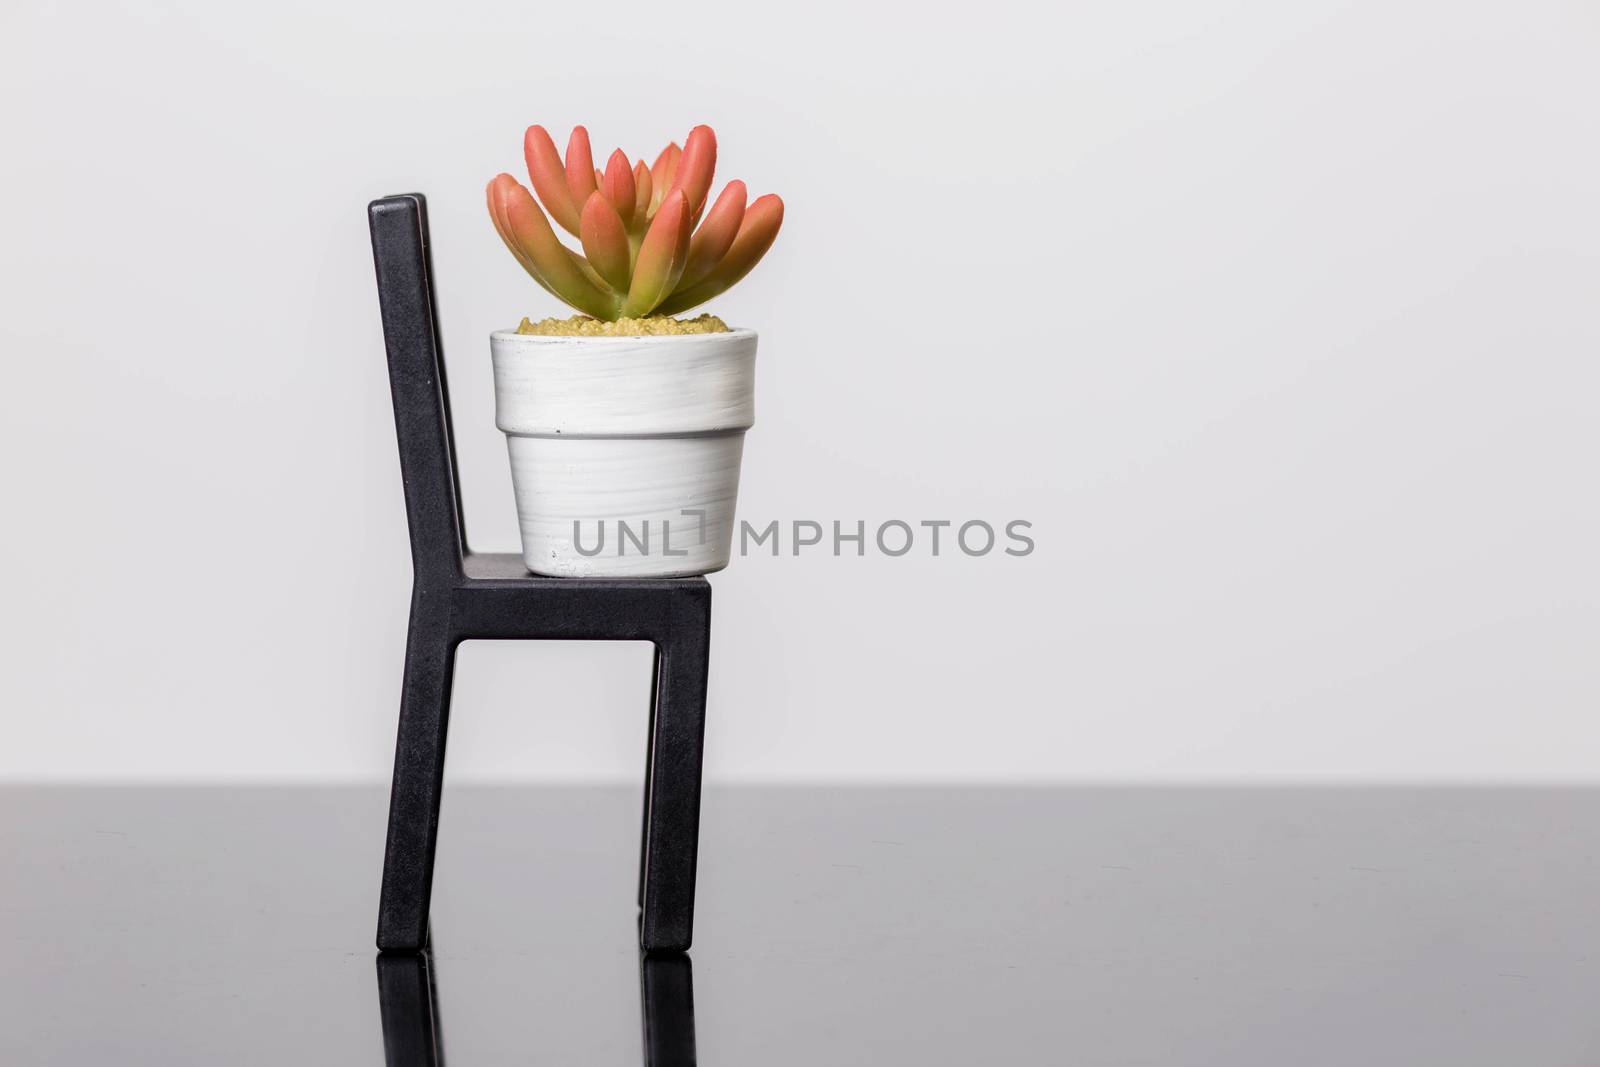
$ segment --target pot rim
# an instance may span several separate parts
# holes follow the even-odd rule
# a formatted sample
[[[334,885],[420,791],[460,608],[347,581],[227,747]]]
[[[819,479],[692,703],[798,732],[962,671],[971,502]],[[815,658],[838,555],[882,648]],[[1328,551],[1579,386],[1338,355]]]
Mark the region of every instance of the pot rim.
[[[497,426],[507,434],[622,437],[694,434],[747,430],[754,423],[754,372],[758,335],[752,329],[718,333],[633,337],[571,337],[496,332],[491,338]]]
[[[510,343],[526,343],[532,345],[609,345],[623,343],[633,344],[716,343],[757,336],[757,331],[750,328],[731,328],[727,331],[708,333],[658,335],[632,335],[600,336],[523,334],[514,329],[493,331],[490,336],[492,341]]]

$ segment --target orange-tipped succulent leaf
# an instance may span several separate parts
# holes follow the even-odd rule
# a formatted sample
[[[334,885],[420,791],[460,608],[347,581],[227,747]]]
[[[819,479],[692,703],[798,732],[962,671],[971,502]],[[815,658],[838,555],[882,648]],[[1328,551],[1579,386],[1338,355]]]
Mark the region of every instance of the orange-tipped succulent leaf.
[[[651,207],[652,214],[659,209],[667,192],[672,186],[681,151],[676,142],[672,142],[660,153],[651,168],[652,174],[653,196]]]
[[[683,287],[691,286],[703,279],[722,261],[736,238],[745,212],[747,193],[745,183],[735,179],[728,184],[691,238],[687,264],[679,284]]]
[[[643,317],[650,314],[675,288],[686,264],[690,232],[689,206],[681,190],[673,189],[665,198],[642,242],[622,314],[627,317]]]
[[[618,302],[614,296],[601,290],[579,266],[570,252],[558,239],[530,193],[509,174],[501,174],[491,182],[488,191],[490,205],[503,239],[520,261],[550,291],[577,309],[596,318],[615,319]]]
[[[689,204],[692,218],[697,220],[704,209],[714,176],[717,149],[715,136],[710,127],[703,125],[694,128],[689,135],[677,164],[674,183],[685,192]]]
[[[567,183],[565,167],[550,135],[542,126],[534,125],[527,129],[524,141],[525,157],[531,183],[545,207],[558,224],[576,237],[579,233],[580,217],[578,204],[572,198]]]
[[[655,309],[658,314],[675,315],[701,304],[727,290],[748,274],[772,246],[782,222],[784,205],[776,194],[766,194],[750,204],[746,210],[737,236],[722,261],[701,281],[675,292]]]
[[[633,223],[636,228],[642,229],[653,207],[652,194],[652,177],[650,168],[641,160],[635,164],[634,173],[635,195],[635,210]]]
[[[587,203],[590,196],[598,187],[587,130],[581,125],[573,129],[568,142],[565,164],[568,188],[574,205],[580,207]]]
[[[635,211],[635,196],[634,173],[625,154],[619,148],[612,153],[599,186],[615,210],[625,227],[631,224]]]
[[[629,293],[631,278],[630,251],[626,231],[622,220],[604,192],[596,191],[588,199],[581,218],[581,238],[585,256],[598,275],[613,290],[620,294]]]
[[[534,263],[523,251],[512,235],[502,209],[503,197],[498,187],[501,175],[490,182],[487,191],[487,202],[492,221],[497,232],[508,249],[534,280],[542,287],[556,297],[561,298],[545,280]]]

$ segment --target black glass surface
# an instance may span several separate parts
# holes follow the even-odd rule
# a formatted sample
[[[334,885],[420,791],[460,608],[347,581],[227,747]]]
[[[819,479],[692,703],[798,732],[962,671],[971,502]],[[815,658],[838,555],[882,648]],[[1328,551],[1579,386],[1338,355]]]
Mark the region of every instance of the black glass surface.
[[[379,957],[372,945],[386,794],[376,787],[0,789],[0,1062],[8,1064],[634,1064],[787,1065],[791,1064],[1490,1065],[1573,1067],[1600,1062],[1597,794],[1579,789],[709,789],[704,807],[697,941],[689,956],[642,961],[636,949],[637,790],[598,788],[451,788],[446,793],[430,957]]]

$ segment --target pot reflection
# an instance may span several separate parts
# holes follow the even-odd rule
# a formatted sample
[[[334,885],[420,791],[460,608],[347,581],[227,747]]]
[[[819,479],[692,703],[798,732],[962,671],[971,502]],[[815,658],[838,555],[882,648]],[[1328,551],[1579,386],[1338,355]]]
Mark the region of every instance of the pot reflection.
[[[445,1059],[434,973],[427,953],[377,955],[376,965],[385,1060],[388,1067],[444,1067]],[[644,1067],[692,1067],[697,1064],[691,959],[684,953],[646,955],[640,959],[640,986],[643,1041]]]

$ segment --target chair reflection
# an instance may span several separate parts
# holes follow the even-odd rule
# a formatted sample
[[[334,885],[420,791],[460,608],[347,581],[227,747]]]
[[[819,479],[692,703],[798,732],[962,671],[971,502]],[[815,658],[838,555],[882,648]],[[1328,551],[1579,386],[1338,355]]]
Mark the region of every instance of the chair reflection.
[[[388,1067],[442,1067],[445,1063],[434,974],[428,952],[412,954],[379,954],[376,963],[385,1060]],[[643,955],[640,962],[640,987],[643,1042],[644,1067],[693,1067],[696,1063],[692,962],[685,953]]]
[[[641,960],[640,974],[645,1067],[677,1067],[696,1064],[696,1035],[693,996],[692,964],[688,955],[681,953],[645,956]]]

